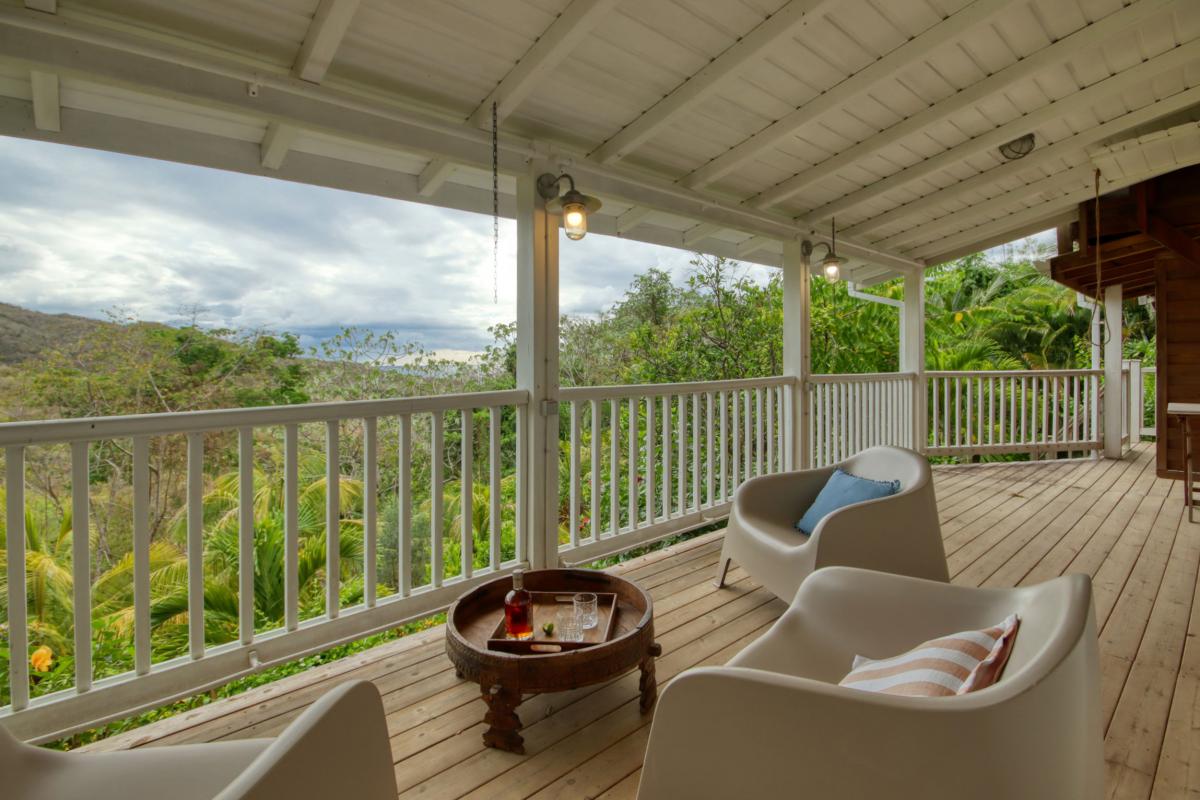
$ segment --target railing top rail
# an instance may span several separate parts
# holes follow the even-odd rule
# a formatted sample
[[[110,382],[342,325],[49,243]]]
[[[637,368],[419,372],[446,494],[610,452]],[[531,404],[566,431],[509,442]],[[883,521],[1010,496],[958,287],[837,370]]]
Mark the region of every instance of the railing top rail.
[[[912,372],[879,372],[877,373],[828,374],[814,374],[808,376],[808,383],[853,383],[877,381],[906,381],[915,379],[916,374]]]
[[[928,377],[942,378],[989,377],[1050,377],[1073,376],[1103,376],[1103,370],[1081,369],[1054,369],[1052,370],[974,370],[952,371],[928,371],[924,374]]]
[[[528,392],[524,390],[499,391],[377,400],[331,402],[238,409],[227,409],[41,421],[0,423],[0,447],[99,440],[144,435],[167,435],[293,424],[300,424],[428,412],[527,404]]]
[[[787,376],[767,376],[769,377],[702,382],[572,387],[561,388],[558,393],[558,400],[563,401],[658,396],[699,392],[735,390],[794,384],[794,378]]]

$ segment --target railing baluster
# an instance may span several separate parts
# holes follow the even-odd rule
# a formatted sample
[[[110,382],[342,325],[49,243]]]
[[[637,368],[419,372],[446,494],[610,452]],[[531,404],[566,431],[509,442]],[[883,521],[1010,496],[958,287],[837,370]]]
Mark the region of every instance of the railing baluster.
[[[755,475],[763,475],[764,437],[764,407],[763,396],[761,388],[754,388],[755,418],[755,443],[754,447],[755,463]]]
[[[150,567],[150,496],[149,437],[136,435],[133,439],[133,502],[132,547],[133,555],[134,629],[135,671],[139,676],[148,674],[151,666]]]
[[[662,494],[662,520],[669,519],[672,515],[672,462],[673,454],[672,439],[673,429],[671,417],[671,399],[669,395],[663,395],[661,399],[662,427],[662,478],[661,482]]]
[[[398,472],[397,485],[399,572],[398,578],[399,592],[402,597],[408,597],[412,589],[412,543],[413,497],[412,474],[412,419],[410,414],[401,414],[399,418],[398,443]],[[520,435],[518,431],[518,448],[520,448]]]
[[[375,607],[377,598],[377,554],[378,532],[377,497],[378,483],[378,425],[376,417],[369,417],[363,420],[364,453],[363,482],[363,512],[364,550],[363,558],[364,602],[367,607]]]
[[[1051,441],[1055,443],[1059,441],[1058,431],[1059,423],[1059,378],[1056,376],[1051,376],[1051,383],[1052,398],[1051,407]]]
[[[1047,429],[1049,425],[1049,412],[1048,403],[1049,395],[1048,378],[1042,377],[1039,382],[1041,386],[1042,427],[1039,441],[1043,443],[1049,440],[1050,436],[1047,436]]]
[[[581,501],[581,477],[580,430],[581,426],[580,413],[580,402],[576,400],[570,403],[569,478],[570,482],[569,491],[569,534],[572,547],[578,546],[579,542],[580,516],[579,512]]]
[[[591,400],[590,407],[591,445],[590,450],[590,524],[591,537],[593,541],[599,540],[600,522],[600,497],[602,489],[601,472],[601,462],[602,444],[599,401]]]
[[[72,544],[73,610],[75,675],[75,687],[77,692],[90,690],[92,679],[92,662],[89,524],[90,509],[89,498],[90,473],[89,468],[89,444],[85,442],[76,442],[71,444]]]
[[[726,501],[728,494],[728,452],[729,446],[727,418],[728,418],[726,392],[722,391],[718,393],[720,450],[719,459],[719,467],[720,473],[719,478],[719,498],[722,503]]]
[[[740,392],[734,390],[729,393],[731,436],[730,471],[730,477],[729,498],[732,499],[733,494],[740,483],[741,445],[741,426],[740,417],[741,411]]]
[[[692,396],[692,406],[691,411],[692,433],[691,449],[692,455],[692,502],[697,510],[701,507],[702,503],[700,491],[700,405],[699,394],[694,392]]]
[[[649,396],[645,398],[645,408],[646,426],[645,437],[646,447],[645,504],[646,516],[645,523],[649,525],[654,523],[656,519],[655,475],[656,467],[655,438],[656,438],[655,423],[657,412],[654,396]]]
[[[6,450],[6,546],[8,597],[8,622],[10,693],[11,709],[18,712],[28,706],[29,698],[27,602],[25,551],[26,536],[25,519],[25,480],[24,447],[10,445]]]
[[[686,491],[687,469],[686,449],[687,445],[687,407],[686,396],[678,395],[675,399],[677,408],[676,433],[677,456],[676,460],[677,502],[677,514],[682,515],[686,510]]]
[[[498,570],[502,560],[502,541],[501,488],[502,476],[501,453],[501,408],[493,406],[489,408],[489,566],[493,571]]]
[[[635,397],[629,396],[626,403],[628,422],[628,443],[626,472],[627,488],[627,507],[628,526],[631,531],[638,527],[638,507],[639,491],[638,480],[640,464],[638,444],[639,423],[638,416],[638,404]]]
[[[524,564],[528,558],[529,530],[525,497],[528,491],[529,467],[528,448],[526,439],[531,408],[528,404],[514,408],[516,424],[516,444],[515,453],[517,484],[515,508],[516,543],[516,560]]]
[[[297,630],[299,623],[299,580],[298,575],[299,545],[299,451],[298,428],[297,424],[287,424],[284,429],[284,508],[285,564],[284,590],[285,600],[285,625],[288,631]],[[200,539],[202,516],[198,513],[196,524],[195,561],[197,573],[200,577],[197,584],[200,592],[197,604],[199,608],[203,608],[202,546]],[[199,485],[202,462],[197,448],[196,472]],[[198,447],[203,444],[200,436],[196,434]],[[189,562],[192,556],[192,547],[189,543]],[[197,490],[197,508],[199,513],[199,490]],[[189,524],[189,542],[191,535],[191,528]],[[189,563],[189,579],[192,567]],[[189,482],[192,473],[189,469]]]
[[[620,420],[619,413],[619,399],[610,397],[609,404],[609,442],[610,446],[609,459],[609,530],[614,537],[620,533],[619,463]]]
[[[473,457],[474,434],[473,427],[473,409],[464,407],[461,411],[461,438],[460,475],[461,575],[464,580],[470,578],[473,573],[474,550]]]
[[[744,406],[743,423],[744,427],[743,431],[744,435],[743,442],[744,451],[743,472],[743,481],[753,477],[753,433],[752,424],[753,410],[750,390],[746,390],[739,393]]]
[[[444,574],[443,563],[444,491],[444,411],[433,411],[431,417],[431,468],[430,505],[431,565],[431,582],[434,587],[442,587]]]
[[[338,616],[340,609],[340,461],[339,436],[340,426],[336,419],[326,422],[326,615],[332,619]]]
[[[254,636],[254,525],[253,428],[238,428],[238,445],[239,449],[238,466],[239,473],[238,516],[239,554],[238,558],[239,612],[239,622],[240,640],[242,644],[252,643]]]
[[[706,465],[705,478],[705,495],[708,505],[712,506],[715,502],[714,491],[714,458],[713,454],[714,442],[714,393],[710,391],[705,393],[705,414],[706,422],[705,461]]]

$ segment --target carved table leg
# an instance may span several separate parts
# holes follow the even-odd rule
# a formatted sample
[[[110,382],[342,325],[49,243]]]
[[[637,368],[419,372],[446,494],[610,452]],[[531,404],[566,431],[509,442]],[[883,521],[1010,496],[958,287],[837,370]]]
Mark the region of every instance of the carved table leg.
[[[646,656],[640,664],[640,676],[639,687],[641,694],[640,709],[643,714],[650,712],[657,700],[657,689],[654,659],[661,654],[661,646],[656,643],[650,646]]]
[[[498,683],[487,687],[483,687],[482,698],[488,706],[488,711],[483,719],[490,727],[483,735],[483,741],[486,746],[524,755],[523,738],[519,733],[523,725],[515,711],[522,698],[520,692],[505,688]]]

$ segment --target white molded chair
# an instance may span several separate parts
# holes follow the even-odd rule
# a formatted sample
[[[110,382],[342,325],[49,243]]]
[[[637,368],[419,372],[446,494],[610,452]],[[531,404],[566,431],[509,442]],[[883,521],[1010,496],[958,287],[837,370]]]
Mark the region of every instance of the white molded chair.
[[[949,578],[930,469],[927,459],[914,451],[880,445],[861,452],[838,464],[824,468],[758,476],[743,483],[736,491],[725,534],[717,581],[718,588],[723,585],[731,560],[739,563],[759,583],[789,604],[804,579],[822,566],[852,566],[946,582]],[[794,527],[837,467],[857,476],[879,480],[900,480],[900,490],[897,494],[844,507],[826,516],[808,537]]]
[[[395,800],[397,792],[383,704],[375,685],[357,680],[331,690],[300,715],[278,738],[143,748],[122,752],[76,753],[52,751],[19,742],[0,725],[0,794],[7,800],[39,800],[81,798],[92,800],[319,800],[350,796],[360,800]]]
[[[1103,794],[1103,749],[1100,711],[1098,647],[1090,580],[1081,574],[1061,577],[1036,586],[1012,589],[976,589],[857,569],[836,567],[818,571],[802,585],[790,609],[761,637],[724,666],[686,670],[666,687],[657,705],[638,796],[642,800],[674,798],[902,798],[914,800],[955,800],[966,797],[988,800],[1094,800]],[[963,696],[932,698],[885,695],[837,686],[858,653],[875,659],[897,655],[940,635],[992,626],[1014,611],[1022,618],[1010,659],[998,684]]]

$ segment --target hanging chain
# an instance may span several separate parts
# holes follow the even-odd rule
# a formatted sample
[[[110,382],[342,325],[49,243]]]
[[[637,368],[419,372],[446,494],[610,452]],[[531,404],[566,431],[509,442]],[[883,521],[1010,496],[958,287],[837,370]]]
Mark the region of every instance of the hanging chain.
[[[498,118],[497,103],[493,102],[491,110],[492,120],[492,175],[493,207],[493,296],[494,304],[498,304],[498,254],[499,232],[499,205],[498,182]]]

